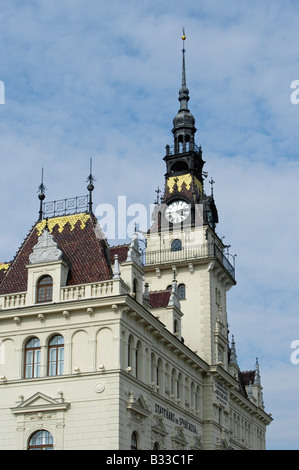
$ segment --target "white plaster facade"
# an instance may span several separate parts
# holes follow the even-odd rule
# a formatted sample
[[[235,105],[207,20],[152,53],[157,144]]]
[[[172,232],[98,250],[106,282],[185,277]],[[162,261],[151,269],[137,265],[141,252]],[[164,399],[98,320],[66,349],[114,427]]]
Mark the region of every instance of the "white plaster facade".
[[[146,301],[133,292],[133,281],[144,269],[134,260],[120,264],[120,276],[108,282],[69,287],[60,285],[55,300],[37,305],[32,296],[25,297],[24,305],[15,304],[20,300],[9,296],[0,296],[0,336],[2,351],[0,369],[0,449],[27,449],[30,437],[39,430],[47,430],[53,438],[54,449],[102,449],[107,450],[130,449],[132,434],[136,432],[138,449],[215,449],[236,448],[263,449],[265,445],[265,430],[271,419],[255,399],[245,398],[238,389],[238,383],[229,370],[227,363],[204,360],[182,342],[180,337],[171,331],[172,319],[166,327],[169,318],[184,319],[178,305],[174,303],[165,309],[150,310]],[[24,350],[26,342],[34,336],[40,340],[40,377],[24,378]],[[49,339],[60,334],[64,339],[64,366],[62,375],[48,376]],[[51,261],[44,263],[44,271],[53,276],[54,285],[61,284],[63,278],[57,269],[56,262]],[[193,274],[182,266],[182,275],[178,267],[178,276],[187,275],[201,283],[201,268],[198,272],[195,265]],[[213,327],[213,336],[227,348],[225,337],[219,332],[221,321],[217,328]],[[28,275],[28,293],[35,290],[36,277]],[[193,286],[185,277],[188,298]],[[166,283],[171,282],[172,276],[163,272],[162,276]],[[153,285],[156,279],[154,274],[145,276]],[[28,267],[29,272],[41,267],[40,263]],[[206,348],[208,358],[214,347]],[[204,335],[198,328],[199,342]],[[125,272],[126,283],[120,277]],[[210,276],[205,268],[203,276]]]

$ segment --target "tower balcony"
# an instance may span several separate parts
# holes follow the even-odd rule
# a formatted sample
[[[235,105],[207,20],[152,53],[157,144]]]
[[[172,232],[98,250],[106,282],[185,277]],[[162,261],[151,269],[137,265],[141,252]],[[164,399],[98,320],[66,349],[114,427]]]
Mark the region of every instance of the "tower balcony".
[[[189,142],[188,142],[184,145],[181,143],[178,144],[178,148],[177,149],[175,145],[166,145],[166,156],[170,156],[185,153],[192,151],[200,155],[201,155],[201,147],[196,144],[194,144],[196,143],[191,141]]]
[[[197,260],[211,260],[216,259],[233,280],[235,280],[235,268],[234,257],[233,260],[233,265],[229,260],[230,254],[225,255],[216,243],[212,242],[206,244],[182,247],[182,249],[177,251],[171,251],[170,249],[152,250],[147,250],[144,259],[144,263],[145,267],[182,261],[191,262]]]

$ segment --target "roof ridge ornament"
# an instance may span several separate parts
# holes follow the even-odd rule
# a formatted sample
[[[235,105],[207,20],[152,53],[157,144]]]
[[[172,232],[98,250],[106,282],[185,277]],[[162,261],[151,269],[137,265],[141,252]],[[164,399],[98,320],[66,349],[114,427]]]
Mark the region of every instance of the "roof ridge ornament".
[[[89,182],[87,188],[89,192],[89,201],[88,203],[89,213],[92,214],[92,204],[93,206],[92,197],[92,192],[94,189],[94,185],[93,183],[95,180],[94,176],[92,174],[92,159],[90,159],[90,173],[86,181],[87,182]]]
[[[42,168],[41,183],[38,188],[39,192],[38,199],[39,197],[40,203],[39,217],[38,221],[41,221],[43,218],[43,202],[45,198],[45,192],[46,188],[43,182],[43,166]]]

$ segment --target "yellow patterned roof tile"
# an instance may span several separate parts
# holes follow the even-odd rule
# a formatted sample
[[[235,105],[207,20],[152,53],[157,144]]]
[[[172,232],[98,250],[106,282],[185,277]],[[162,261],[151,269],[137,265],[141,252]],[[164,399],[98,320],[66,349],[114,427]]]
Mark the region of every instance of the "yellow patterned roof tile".
[[[192,181],[192,177],[191,174],[187,174],[183,175],[177,176],[172,176],[168,178],[167,182],[167,186],[171,194],[174,190],[175,183],[176,185],[177,183],[178,191],[180,192],[182,188],[183,183],[185,183],[187,191],[188,190],[190,190]],[[198,179],[194,177],[194,183],[198,190],[202,193],[202,184]]]
[[[192,179],[191,174],[186,174],[184,175],[169,177],[167,181],[167,185],[169,189],[169,192],[172,193],[174,189],[174,185],[177,184],[178,190],[181,191],[183,183],[187,184],[186,185],[187,190],[189,190],[191,185]]]
[[[69,223],[71,227],[71,231],[73,230],[78,221],[81,223],[81,229],[85,228],[86,223],[90,217],[90,215],[85,213],[75,214],[67,216],[57,217],[42,221],[36,225],[36,228],[39,236],[41,235],[47,223],[48,230],[51,233],[56,225],[58,225],[58,230],[61,234],[65,226],[65,225]]]
[[[7,270],[9,268],[10,264],[10,263],[5,264],[1,263],[0,264],[0,270]]]

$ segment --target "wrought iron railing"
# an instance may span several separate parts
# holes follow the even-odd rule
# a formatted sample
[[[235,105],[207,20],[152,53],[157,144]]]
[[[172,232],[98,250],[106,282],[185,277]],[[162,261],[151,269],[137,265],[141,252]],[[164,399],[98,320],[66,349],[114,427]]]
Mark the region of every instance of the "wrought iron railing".
[[[86,212],[88,209],[88,195],[83,196],[78,196],[71,198],[48,202],[43,202],[43,217],[52,217],[59,216],[81,212]]]
[[[197,153],[200,153],[201,151],[201,147],[200,147],[196,144],[193,142],[187,142],[184,147],[182,144],[179,144],[178,148],[176,149],[174,145],[167,145],[166,148],[166,155],[172,155],[189,152],[189,151],[193,151]]]
[[[223,252],[221,248],[215,243],[207,243],[207,244],[185,247],[178,251],[172,251],[169,249],[155,250],[151,251],[147,250],[144,256],[144,262],[145,266],[163,263],[175,262],[176,261],[191,260],[209,258],[216,258],[233,278],[235,278],[235,266],[231,264],[227,256]]]

